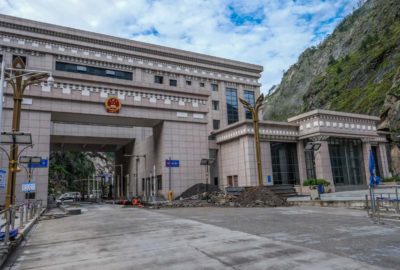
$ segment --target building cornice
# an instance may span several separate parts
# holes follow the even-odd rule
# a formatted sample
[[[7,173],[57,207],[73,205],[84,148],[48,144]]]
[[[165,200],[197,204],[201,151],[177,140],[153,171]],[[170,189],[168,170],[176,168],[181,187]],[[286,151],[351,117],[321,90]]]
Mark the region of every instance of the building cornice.
[[[148,57],[126,53],[86,47],[80,45],[76,45],[64,42],[44,40],[36,37],[32,38],[17,35],[9,33],[5,34],[0,32],[0,43],[5,49],[33,51],[40,54],[52,54],[59,58],[81,59],[84,61],[101,62],[102,64],[126,66],[137,68],[160,70],[176,73],[189,76],[202,77],[210,80],[239,83],[259,87],[258,79],[261,75],[239,73],[234,70],[219,70],[212,67],[207,67],[197,66],[190,62],[186,63],[177,63],[172,59],[167,60],[163,59],[159,59],[149,56]]]
[[[153,55],[170,57],[176,59],[198,63],[243,71],[253,73],[262,73],[263,67],[261,66],[207,55],[156,45],[120,38],[102,34],[55,25],[20,18],[4,15],[0,15],[0,27],[2,27],[33,33],[51,36],[57,38],[63,38],[74,41],[84,42],[90,44],[96,44],[109,47],[127,50],[134,52],[145,53]]]
[[[367,115],[351,113],[333,111],[317,109],[289,118],[288,117],[288,122],[298,122],[303,120],[304,119],[321,116],[326,116],[341,117],[359,119],[368,120],[377,122],[381,120],[380,119],[379,117]]]

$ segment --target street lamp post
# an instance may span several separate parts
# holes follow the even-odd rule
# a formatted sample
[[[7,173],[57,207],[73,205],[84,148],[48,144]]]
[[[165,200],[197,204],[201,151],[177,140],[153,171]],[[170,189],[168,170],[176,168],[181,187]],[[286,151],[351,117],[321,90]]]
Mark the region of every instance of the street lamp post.
[[[263,104],[264,99],[264,95],[262,93],[257,99],[254,106],[253,107],[250,103],[243,99],[239,98],[240,101],[245,108],[251,112],[252,116],[254,132],[254,135],[256,151],[257,170],[258,172],[258,185],[261,186],[263,185],[262,169],[261,156],[260,144],[259,123],[259,119],[258,115],[259,111]]]
[[[14,102],[13,107],[12,130],[13,133],[18,133],[20,129],[21,114],[23,95],[26,88],[31,85],[39,83],[44,79],[47,78],[47,82],[51,85],[54,81],[54,80],[50,72],[45,71],[27,70],[24,60],[18,56],[12,61],[12,68],[4,68],[2,72],[6,81],[13,87],[13,100]],[[18,170],[17,164],[18,156],[18,144],[14,143],[14,147],[10,149],[8,182],[7,183],[7,191],[5,207],[7,208],[15,202],[15,192],[16,174]],[[4,85],[0,85],[1,89]],[[2,99],[1,95],[0,99]]]

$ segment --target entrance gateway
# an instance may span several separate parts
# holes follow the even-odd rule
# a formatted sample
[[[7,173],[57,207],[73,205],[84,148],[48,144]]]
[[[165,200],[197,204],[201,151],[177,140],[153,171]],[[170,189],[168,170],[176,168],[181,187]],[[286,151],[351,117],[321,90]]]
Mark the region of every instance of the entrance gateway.
[[[143,193],[151,173],[156,175],[158,193],[166,197],[169,187],[168,179],[171,174],[171,186],[175,196],[197,183],[217,183],[221,188],[231,185],[256,185],[256,168],[250,116],[238,103],[239,96],[252,104],[260,92],[261,66],[98,34],[4,15],[0,15],[0,53],[7,67],[11,66],[12,58],[19,56],[24,57],[28,69],[50,71],[55,79],[54,86],[43,83],[29,87],[24,96],[21,119],[21,131],[32,133],[34,146],[23,154],[48,158],[51,151],[62,150],[116,152],[116,162],[122,169],[116,168],[116,186],[121,197]],[[290,119],[286,122],[261,122],[263,175],[280,184],[299,184],[312,173],[319,178],[324,178],[336,185],[350,183],[343,174],[350,172],[356,176],[349,164],[359,163],[361,182],[365,184],[366,156],[371,144],[375,146],[382,176],[389,175],[386,155],[385,138],[377,133],[376,124],[379,119],[375,117],[323,111],[314,111]],[[338,149],[338,166],[333,166],[330,147],[332,138],[342,138],[361,141],[362,152],[356,157]],[[36,198],[46,202],[48,185],[48,167],[34,170]],[[12,107],[12,89],[9,85],[4,90],[3,116],[1,131],[11,131]],[[321,148],[307,161],[303,144],[308,140],[321,141]],[[208,181],[204,167],[199,162],[204,158],[214,159]],[[27,179],[22,172],[18,173],[16,186],[20,187]],[[20,188],[16,188],[16,202],[22,202],[25,197]],[[178,167],[165,166],[168,159],[180,162]],[[7,168],[8,161],[4,153],[1,157],[1,168]],[[6,189],[0,187],[0,202],[4,201]]]

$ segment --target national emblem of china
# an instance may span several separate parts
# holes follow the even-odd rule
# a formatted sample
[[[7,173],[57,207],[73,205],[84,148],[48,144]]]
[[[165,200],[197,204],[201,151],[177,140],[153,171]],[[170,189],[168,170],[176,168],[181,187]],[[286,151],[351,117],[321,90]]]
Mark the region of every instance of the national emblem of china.
[[[122,105],[120,100],[116,97],[110,97],[106,99],[105,104],[106,111],[110,113],[118,113],[120,110]]]

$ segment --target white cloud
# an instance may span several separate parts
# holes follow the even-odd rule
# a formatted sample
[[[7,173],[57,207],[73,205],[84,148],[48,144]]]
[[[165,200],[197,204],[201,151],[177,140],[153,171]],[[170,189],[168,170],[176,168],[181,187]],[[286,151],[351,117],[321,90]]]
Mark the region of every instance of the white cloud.
[[[124,0],[107,1],[103,0],[87,0],[83,1],[73,0],[12,0],[0,0],[0,12],[6,14],[91,31],[207,54],[257,64],[264,66],[264,72],[261,80],[264,92],[269,89],[271,85],[279,83],[283,71],[296,61],[298,56],[304,49],[321,41],[325,35],[330,33],[341,17],[351,12],[357,1],[353,0],[291,0],[264,1],[260,0],[247,1],[203,0]],[[232,12],[236,15],[231,18]]]

